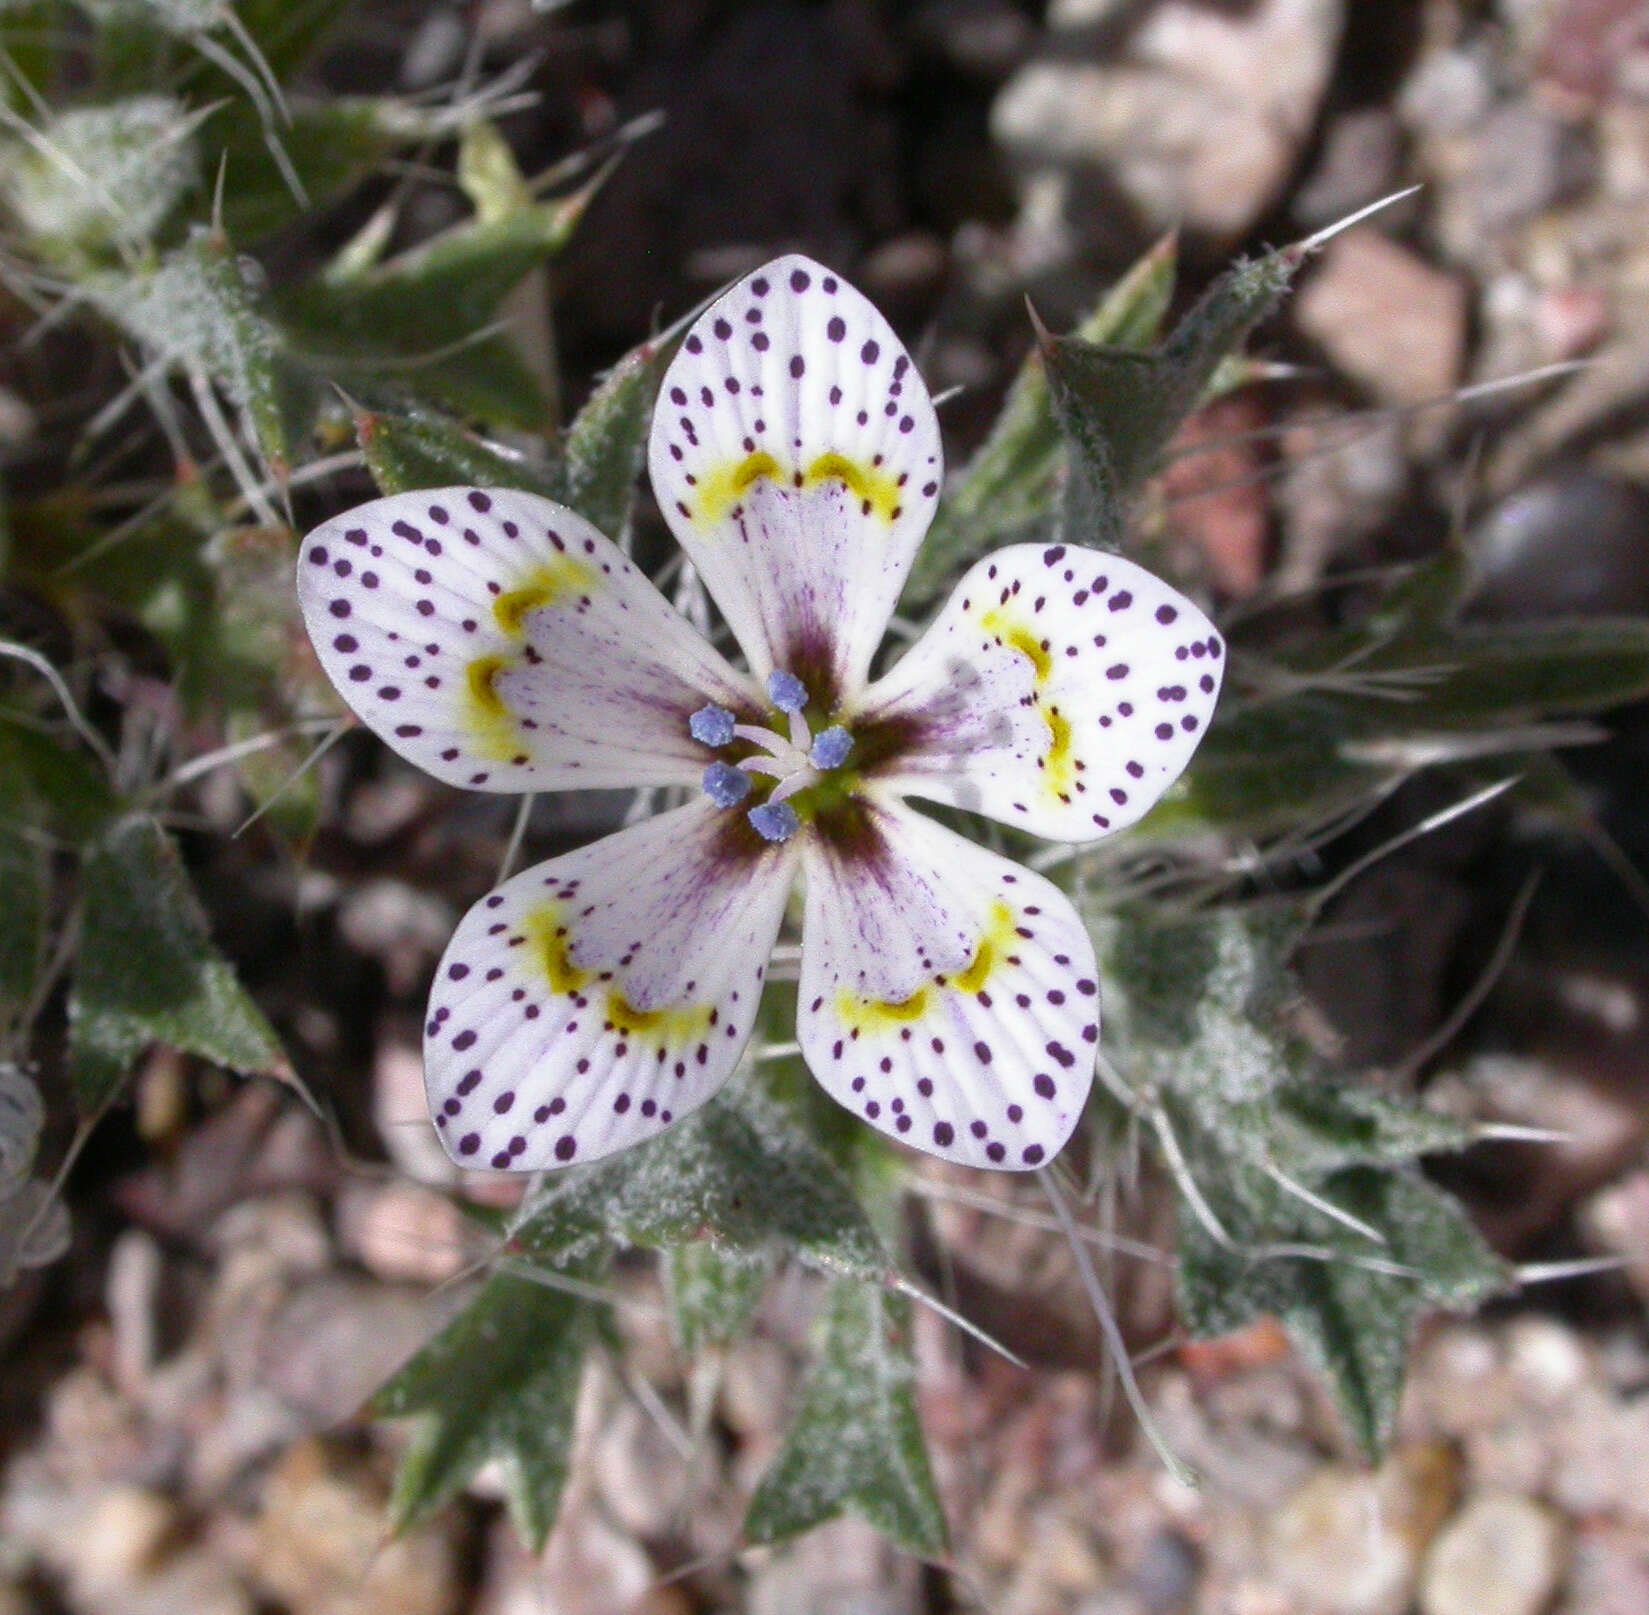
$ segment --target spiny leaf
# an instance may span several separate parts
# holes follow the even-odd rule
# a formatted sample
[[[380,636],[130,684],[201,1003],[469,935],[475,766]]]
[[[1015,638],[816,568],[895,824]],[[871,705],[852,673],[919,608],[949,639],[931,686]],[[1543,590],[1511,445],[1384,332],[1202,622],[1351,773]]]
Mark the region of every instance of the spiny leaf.
[[[947,489],[939,511],[915,563],[904,597],[907,610],[935,598],[948,579],[985,549],[1017,537],[1032,538],[1038,525],[1051,521],[1055,494],[1063,465],[1062,445],[1041,354],[1033,350],[1022,366],[985,443]],[[1176,239],[1170,235],[1144,256],[1075,329],[1078,337],[1122,349],[1142,348],[1155,341],[1173,291],[1177,259]]]
[[[596,388],[567,431],[564,445],[566,482],[563,500],[600,530],[618,540],[626,533],[634,500],[636,481],[645,459],[647,437],[658,385],[670,356],[671,346],[646,343],[628,353]]]
[[[291,107],[291,120],[271,132],[244,97],[227,100],[203,128],[207,173],[214,176],[222,165],[227,179],[222,202],[222,224],[234,239],[254,243],[305,214],[272,150],[271,141],[277,141],[308,200],[311,215],[337,202],[399,149],[450,133],[454,122],[450,109],[418,107],[392,97],[341,97],[323,102],[299,102]]]
[[[1324,1376],[1351,1434],[1371,1461],[1379,1457],[1394,1423],[1412,1324],[1427,1309],[1465,1309],[1507,1289],[1510,1275],[1477,1234],[1457,1202],[1413,1172],[1359,1167],[1333,1174],[1321,1182],[1322,1196],[1383,1235],[1383,1246],[1269,1186],[1250,1181],[1243,1195],[1214,1189],[1208,1199],[1235,1243],[1223,1247],[1193,1216],[1182,1219],[1178,1284],[1182,1314],[1194,1337],[1222,1334],[1265,1315],[1279,1316]],[[1309,1246],[1322,1258],[1265,1254],[1266,1245]]]
[[[88,852],[82,875],[84,902],[78,966],[69,1004],[71,1063],[77,1101],[90,1113],[106,1101],[146,1046],[160,1041],[244,1073],[284,1076],[290,1072],[276,1036],[211,942],[205,920],[173,843],[152,817],[133,813],[117,822]]]
[[[838,1281],[830,1291],[825,1314],[823,1343],[804,1392],[802,1407],[753,1497],[744,1525],[750,1541],[766,1544],[794,1535],[851,1510],[905,1551],[932,1559],[947,1551],[947,1529],[927,1458],[916,1405],[908,1299],[859,1282]]]
[[[701,1238],[741,1254],[783,1251],[816,1268],[880,1282],[893,1266],[843,1177],[787,1113],[747,1085],[733,1088],[653,1140],[581,1171],[555,1175],[540,1195],[525,1205],[511,1233],[518,1249],[529,1258],[562,1260],[614,1243],[670,1248]]]
[[[1181,1094],[1188,1106],[1232,1105],[1264,1099],[1303,1067],[1304,1053],[1287,1033],[1282,1015],[1297,992],[1285,958],[1300,929],[1297,916],[1281,907],[1269,911],[1221,909],[1186,920],[1164,920],[1136,910],[1092,924],[1112,1006],[1107,1033],[1115,1042],[1118,1063],[1141,1088]]]
[[[1122,548],[1127,503],[1156,468],[1172,436],[1201,401],[1221,362],[1236,351],[1256,324],[1276,309],[1301,261],[1298,250],[1286,249],[1231,269],[1208,290],[1161,345],[1144,353],[1074,335],[1057,337],[1039,328],[1039,344],[1049,383],[1052,407],[1071,452],[1063,535],[1068,541],[1113,549]]]
[[[672,1315],[677,1342],[687,1357],[696,1357],[711,1348],[727,1347],[745,1336],[753,1313],[762,1300],[775,1265],[770,1251],[747,1253],[698,1242],[668,1249],[665,1254]]]
[[[410,414],[379,413],[362,410],[355,415],[357,438],[371,472],[382,494],[456,485],[519,488],[553,498],[561,496],[565,480],[558,465],[539,469],[526,459],[507,455],[465,430],[449,418],[427,411]]]
[[[266,463],[277,476],[285,475],[289,455],[284,407],[289,384],[281,336],[260,311],[245,270],[225,236],[203,230],[150,271],[131,274],[108,272],[87,278],[81,285],[88,298],[165,366],[217,381],[250,420]]]
[[[6,782],[0,800],[9,830],[41,827],[74,843],[98,835],[121,806],[104,774],[83,749],[70,749],[58,743],[34,724],[0,712],[0,779]]]
[[[563,249],[607,172],[603,168],[573,192],[552,201],[526,201],[526,190],[501,191],[498,171],[508,158],[507,148],[478,134],[471,137],[467,180],[482,206],[475,216],[386,262],[377,261],[378,238],[370,233],[341,252],[325,274],[286,291],[279,301],[292,341],[314,367],[359,394],[370,384],[392,395],[413,395],[497,426],[537,432],[550,427],[553,411],[544,387],[506,336],[493,328],[504,299],[525,277]]]
[[[553,1525],[568,1467],[579,1383],[598,1308],[564,1290],[512,1273],[492,1274],[461,1314],[402,1367],[374,1397],[370,1410],[381,1417],[417,1417],[419,1421],[400,1466],[391,1501],[391,1515],[397,1531],[416,1523],[461,1489],[488,1462],[500,1463],[511,1518],[519,1535],[535,1552],[541,1549]],[[598,1280],[606,1267],[605,1252],[557,1270],[557,1274],[585,1284]]]
[[[32,141],[0,141],[0,191],[36,250],[72,265],[147,244],[159,231],[201,172],[195,119],[171,96],[147,94],[61,112],[38,129]]]

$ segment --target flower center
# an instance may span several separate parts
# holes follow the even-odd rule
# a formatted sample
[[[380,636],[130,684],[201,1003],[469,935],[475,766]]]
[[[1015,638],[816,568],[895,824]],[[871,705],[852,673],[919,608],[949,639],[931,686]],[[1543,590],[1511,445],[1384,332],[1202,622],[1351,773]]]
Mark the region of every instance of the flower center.
[[[741,754],[737,763],[717,759],[703,774],[703,789],[718,807],[733,808],[766,785],[764,798],[747,810],[747,819],[762,837],[771,842],[785,842],[800,828],[801,818],[791,800],[843,766],[853,749],[853,737],[845,727],[835,723],[812,733],[805,715],[809,694],[801,680],[787,670],[770,673],[766,688],[777,714],[769,725],[739,723],[731,711],[712,704],[697,710],[688,721],[692,738],[716,750],[738,744]]]

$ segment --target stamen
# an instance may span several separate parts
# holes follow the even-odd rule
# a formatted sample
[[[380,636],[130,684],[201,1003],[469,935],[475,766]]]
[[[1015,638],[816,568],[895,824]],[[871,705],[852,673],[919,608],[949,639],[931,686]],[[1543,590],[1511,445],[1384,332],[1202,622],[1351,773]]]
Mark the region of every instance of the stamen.
[[[693,739],[707,746],[718,748],[728,744],[735,736],[736,717],[731,711],[715,704],[708,704],[692,714],[689,720],[689,730]]]
[[[780,711],[790,714],[801,713],[807,704],[807,689],[796,675],[784,670],[775,670],[768,675],[767,690],[770,698]]]
[[[824,771],[835,769],[844,763],[852,750],[853,737],[844,726],[834,725],[821,731],[813,740],[808,759],[815,768]]]
[[[770,801],[749,810],[747,817],[752,826],[764,840],[774,843],[782,843],[794,835],[799,827],[799,820],[795,810],[786,802],[775,803]]]
[[[752,781],[745,771],[719,760],[706,768],[702,777],[703,789],[717,807],[726,808],[735,806],[748,795],[752,787]]]

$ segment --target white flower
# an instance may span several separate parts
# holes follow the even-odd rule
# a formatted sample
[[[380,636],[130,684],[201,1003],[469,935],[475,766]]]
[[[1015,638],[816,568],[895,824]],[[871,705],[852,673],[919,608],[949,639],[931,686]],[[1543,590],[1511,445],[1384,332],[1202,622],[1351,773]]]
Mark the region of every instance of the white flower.
[[[568,509],[523,492],[457,488],[382,498],[325,524],[306,539],[298,572],[303,612],[325,668],[352,707],[396,751],[451,784],[501,792],[683,785],[693,801],[512,878],[469,911],[441,961],[426,1026],[425,1065],[432,1115],[457,1161],[522,1171],[599,1158],[656,1133],[711,1098],[750,1039],[768,962],[797,872],[805,881],[797,1036],[811,1071],[839,1103],[907,1144],[970,1166],[1027,1169],[1051,1159],[1077,1125],[1092,1079],[1098,1033],[1097,967],[1082,920],[1055,886],[909,809],[906,796],[948,803],[1055,840],[1088,841],[1135,822],[1184,769],[1214,706],[1224,657],[1220,639],[1198,609],[1128,560],[1070,546],[1014,545],[974,565],[920,641],[875,683],[869,669],[939,495],[942,451],[932,403],[905,350],[873,306],[826,268],[791,255],[741,280],[696,322],[664,379],[650,438],[650,475],[662,510],[740,645],[749,671],[739,671],[699,636],[613,544]]]

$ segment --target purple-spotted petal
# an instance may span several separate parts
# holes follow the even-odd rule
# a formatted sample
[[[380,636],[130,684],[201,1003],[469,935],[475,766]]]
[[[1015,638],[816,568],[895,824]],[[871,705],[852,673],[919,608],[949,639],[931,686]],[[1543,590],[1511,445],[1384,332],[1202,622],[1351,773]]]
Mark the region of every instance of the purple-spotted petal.
[[[1064,1145],[1081,1114],[1092,1080],[1098,1033],[1097,973],[1091,941],[1068,899],[1044,878],[981,848],[902,806],[871,801],[850,839],[813,838],[805,851],[806,901],[797,1031],[809,1068],[835,1099],[882,1131],[930,1154],[976,1167],[1026,1170],[1045,1163]]]
[[[866,722],[889,722],[905,741],[879,780],[888,788],[982,813],[1052,840],[1094,840],[1137,821],[1181,774],[1205,731],[1217,699],[1224,663],[1224,644],[1202,612],[1146,570],[1116,556],[1076,547],[1020,545],[998,551],[969,570],[925,636],[866,694]]]
[[[695,322],[663,381],[650,441],[650,473],[660,506],[761,679],[775,668],[802,676],[815,700],[852,696],[860,690],[938,496],[942,467],[938,425],[926,388],[889,325],[867,300],[833,272],[801,256],[778,259],[738,283]]]
[[[597,1159],[650,1137],[708,1100],[726,1080],[748,1042],[795,866],[794,846],[768,847],[741,820],[701,799],[529,870],[495,890],[467,913],[442,959],[431,997],[424,1052],[429,1105],[445,1147],[459,1164],[526,1171]]]
[[[357,714],[401,755],[451,784],[501,791],[696,783],[710,755],[689,733],[690,716],[710,702],[750,709],[761,704],[760,690],[726,663],[612,544],[572,511],[523,491],[449,488],[397,495],[361,506],[317,528],[304,542],[297,581],[306,624],[326,672]]]

